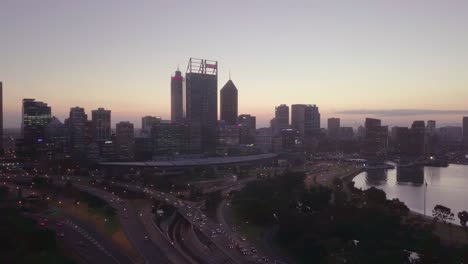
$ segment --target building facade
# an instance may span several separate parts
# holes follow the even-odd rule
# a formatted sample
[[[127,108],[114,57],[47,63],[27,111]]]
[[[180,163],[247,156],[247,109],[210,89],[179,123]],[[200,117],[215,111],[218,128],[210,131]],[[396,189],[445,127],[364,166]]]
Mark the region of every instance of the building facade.
[[[116,124],[116,155],[119,160],[134,160],[134,155],[135,137],[134,126],[131,122],[120,122]]]
[[[93,110],[92,113],[92,117],[93,131],[94,139],[96,142],[107,141],[111,139],[111,110],[106,110],[103,108],[98,108],[97,110]]]
[[[229,80],[223,87],[220,92],[220,119],[224,121],[229,125],[235,125],[237,121],[238,113],[238,91],[232,80]]]
[[[282,105],[276,107],[275,109],[275,113],[274,124],[275,134],[279,134],[280,131],[284,129],[288,129],[290,127],[289,122],[289,106],[288,106],[284,104],[280,104]]]
[[[216,61],[213,61],[191,58],[187,69],[186,78],[186,116],[190,129],[190,148],[192,153],[215,153],[217,142],[217,113],[218,109],[217,104],[217,69],[218,65]]]
[[[184,119],[184,115],[184,79],[179,68],[171,78],[171,120],[172,122],[176,122]]]

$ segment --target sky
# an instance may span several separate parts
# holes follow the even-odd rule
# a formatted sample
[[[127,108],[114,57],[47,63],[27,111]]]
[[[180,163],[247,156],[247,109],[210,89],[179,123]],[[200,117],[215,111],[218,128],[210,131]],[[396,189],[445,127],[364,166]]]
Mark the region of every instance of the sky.
[[[91,110],[102,106],[112,110],[112,122],[130,121],[140,128],[142,116],[151,115],[170,118],[170,76],[179,66],[184,73],[190,57],[218,60],[219,66],[218,89],[229,79],[229,72],[239,91],[239,114],[252,114],[257,116],[257,127],[267,126],[274,115],[274,106],[281,104],[305,103],[318,105],[322,116],[322,126],[326,128],[326,117],[340,117],[345,125],[356,126],[362,123],[365,116],[381,118],[386,125],[409,125],[415,119],[436,119],[439,124],[460,124],[462,115],[468,115],[468,8],[468,1],[442,0],[362,0],[292,1],[256,0],[216,1],[206,0],[188,1],[131,0],[0,0],[0,79],[3,83],[5,127],[19,127],[21,122],[21,99],[34,98],[48,103],[52,108],[53,115],[62,120],[67,116],[70,108],[76,106],[84,107],[89,115]]]

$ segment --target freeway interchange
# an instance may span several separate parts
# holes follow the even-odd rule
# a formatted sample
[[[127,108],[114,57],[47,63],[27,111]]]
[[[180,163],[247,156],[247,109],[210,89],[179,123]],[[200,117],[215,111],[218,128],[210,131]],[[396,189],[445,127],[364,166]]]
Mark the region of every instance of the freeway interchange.
[[[54,184],[63,184],[67,181],[71,181],[75,187],[84,192],[89,193],[102,199],[115,209],[122,227],[131,243],[138,253],[140,259],[136,260],[125,257],[117,259],[104,250],[104,256],[109,255],[104,263],[185,263],[193,264],[198,263],[204,264],[231,263],[283,263],[261,253],[222,219],[213,220],[206,216],[200,209],[198,204],[194,202],[180,199],[171,194],[135,184],[131,184],[123,182],[111,181],[112,185],[133,192],[143,194],[147,198],[134,201],[123,199],[109,190],[101,189],[89,183],[90,178],[78,177],[47,176],[54,179]],[[155,224],[151,203],[153,199],[172,205],[175,209],[172,215],[160,225]],[[234,184],[230,183],[224,190],[240,189],[247,182],[253,179],[247,179]],[[101,243],[92,246],[92,241],[96,241],[93,237],[89,248],[94,247],[96,252],[102,249]],[[15,176],[7,178],[21,178],[25,180],[32,180],[31,176]],[[78,254],[83,251],[83,247],[74,247]],[[84,263],[97,263],[92,260],[80,259]],[[86,230],[80,227],[81,233],[88,234]]]

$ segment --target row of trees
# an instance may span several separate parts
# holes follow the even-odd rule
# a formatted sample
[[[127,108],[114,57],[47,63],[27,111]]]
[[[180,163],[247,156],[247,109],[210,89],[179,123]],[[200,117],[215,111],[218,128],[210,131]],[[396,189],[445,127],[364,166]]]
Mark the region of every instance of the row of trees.
[[[418,263],[460,263],[468,257],[468,250],[444,247],[429,227],[417,221],[410,221],[408,208],[398,199],[388,200],[385,193],[375,187],[364,191],[354,188],[353,183],[346,183],[339,180],[334,181],[331,187],[317,185],[307,188],[303,185],[304,174],[290,172],[276,178],[260,180],[250,183],[242,190],[234,194],[232,204],[237,213],[247,221],[268,229],[278,225],[276,241],[300,263],[410,263],[409,256],[411,252],[419,252],[421,257]]]

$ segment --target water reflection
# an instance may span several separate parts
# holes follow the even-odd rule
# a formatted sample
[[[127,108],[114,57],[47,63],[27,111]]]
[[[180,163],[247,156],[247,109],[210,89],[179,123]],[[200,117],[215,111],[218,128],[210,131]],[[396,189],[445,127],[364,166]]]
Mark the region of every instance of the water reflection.
[[[390,170],[371,170],[362,173],[354,178],[355,186],[362,189],[367,189],[371,187],[375,187],[385,191],[389,199],[397,198],[404,202],[411,210],[421,213],[425,211],[430,215],[435,205],[440,204],[451,208],[455,215],[459,212],[464,210],[468,210],[468,166],[458,165],[451,165],[447,168],[427,167],[409,167]],[[426,199],[426,209],[424,205],[425,182],[427,182]]]
[[[397,176],[396,174],[397,183],[401,185],[410,185],[421,186],[424,182],[424,167],[415,166],[413,167],[398,167],[397,170]]]
[[[366,181],[367,185],[373,186],[386,185],[387,181],[387,170],[379,169],[374,169],[366,172]]]

